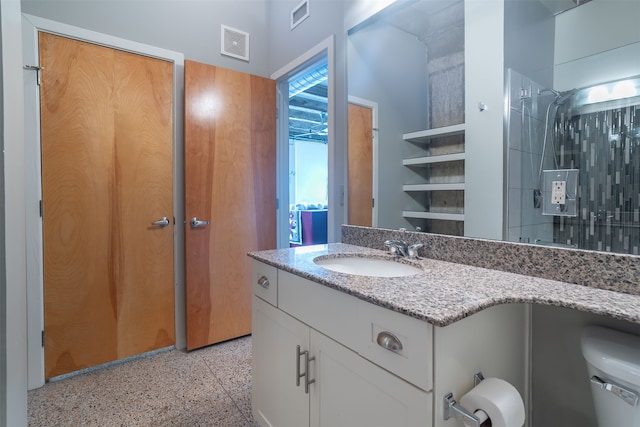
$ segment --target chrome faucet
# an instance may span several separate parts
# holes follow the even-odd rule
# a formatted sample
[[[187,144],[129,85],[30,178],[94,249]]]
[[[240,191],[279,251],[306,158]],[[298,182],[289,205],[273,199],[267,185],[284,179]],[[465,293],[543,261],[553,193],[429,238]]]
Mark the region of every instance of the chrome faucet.
[[[384,245],[388,247],[390,252],[394,257],[399,258],[419,259],[418,254],[418,250],[424,245],[421,243],[414,244],[409,246],[405,241],[401,240],[393,239],[395,240],[388,240],[384,242]]]
[[[389,248],[389,252],[395,257],[407,257],[409,253],[409,248],[406,242],[399,240],[386,240],[383,244]]]
[[[423,243],[419,243],[411,245],[408,248],[408,258],[413,259],[419,259],[418,252],[419,249],[423,247]]]

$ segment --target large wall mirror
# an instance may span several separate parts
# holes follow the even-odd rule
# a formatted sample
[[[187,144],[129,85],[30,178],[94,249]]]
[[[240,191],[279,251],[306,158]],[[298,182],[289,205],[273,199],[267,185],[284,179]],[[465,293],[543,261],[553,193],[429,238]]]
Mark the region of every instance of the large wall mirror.
[[[503,225],[505,240],[623,253],[638,254],[640,243],[640,138],[640,70],[640,35],[633,17],[640,15],[640,1],[593,0],[586,2],[539,0],[504,0],[504,39],[505,97],[503,191],[504,195]],[[348,31],[348,95],[371,103],[377,107],[377,148],[374,178],[376,223],[350,223],[464,236],[465,141],[464,108],[465,53],[464,49],[465,1],[397,1]],[[553,183],[562,183],[555,199]],[[359,190],[349,188],[349,200]]]
[[[409,140],[408,135],[429,129],[459,125],[464,122],[464,10],[462,1],[424,1],[396,2],[349,32],[347,44],[349,96],[377,104],[377,127],[372,131],[377,138],[377,162],[374,180],[377,191],[374,209],[379,227],[418,229],[462,235],[462,222],[457,220],[462,216],[464,171],[464,140],[462,135],[453,135],[425,142]],[[428,163],[427,158],[448,155],[449,162]],[[430,218],[449,216],[450,221],[438,221]],[[353,193],[359,193],[358,188],[350,188],[349,202]],[[442,191],[423,191],[429,189],[446,189]],[[425,159],[422,163],[413,159]]]

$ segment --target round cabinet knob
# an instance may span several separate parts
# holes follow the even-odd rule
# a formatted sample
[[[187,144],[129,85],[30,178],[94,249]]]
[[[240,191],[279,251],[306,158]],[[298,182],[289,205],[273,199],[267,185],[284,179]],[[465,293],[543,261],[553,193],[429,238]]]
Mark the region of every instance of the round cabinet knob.
[[[267,288],[268,288],[270,284],[268,279],[266,276],[262,276],[258,279],[257,284],[266,289]]]

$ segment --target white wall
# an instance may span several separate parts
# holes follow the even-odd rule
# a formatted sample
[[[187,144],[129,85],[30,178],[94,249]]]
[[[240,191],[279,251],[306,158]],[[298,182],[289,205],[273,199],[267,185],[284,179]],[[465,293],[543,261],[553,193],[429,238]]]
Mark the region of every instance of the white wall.
[[[96,0],[92,1],[78,0],[22,0],[22,12],[152,46],[183,53],[186,59],[267,77],[269,73],[269,59],[270,47],[268,35],[268,0],[127,0]],[[250,61],[248,62],[220,55],[220,24],[250,33]]]
[[[349,30],[358,25],[378,12],[400,0],[345,0],[344,15],[344,21],[345,29]]]
[[[0,392],[0,426],[17,426],[26,425],[27,395],[26,302],[25,215],[24,132],[23,125],[22,60],[20,3],[16,0],[0,0],[0,19],[2,63],[1,73],[2,77],[2,142],[4,154],[2,171],[5,173],[2,180],[5,184],[2,205],[4,212],[4,238],[0,242],[4,246],[3,251],[5,258],[5,277],[0,278],[0,304],[2,304],[0,324],[0,347],[1,355]]]
[[[271,48],[270,63],[271,74],[279,73],[285,67],[333,36],[333,58],[329,58],[330,66],[333,60],[335,76],[329,86],[329,99],[334,101],[334,114],[330,113],[328,118],[329,132],[333,137],[328,148],[329,156],[329,186],[328,238],[330,242],[340,241],[340,226],[346,218],[346,206],[343,202],[343,191],[346,191],[345,184],[346,169],[347,111],[345,33],[343,19],[343,1],[329,0],[310,0],[309,5],[309,17],[292,30],[290,24],[291,11],[300,4],[300,0],[269,0],[269,36]]]
[[[465,0],[465,120],[466,124],[465,145],[465,196],[464,205],[465,215],[464,234],[468,237],[479,237],[499,240],[503,239],[503,209],[504,157],[504,28],[505,5],[503,0]],[[487,106],[486,110],[480,111],[479,102]]]
[[[381,227],[390,228],[409,227],[402,215],[402,211],[408,209],[406,197],[401,187],[406,179],[402,159],[419,156],[417,149],[402,139],[402,134],[428,129],[428,96],[427,51],[426,46],[415,37],[395,27],[381,23],[375,23],[350,34],[347,41],[348,73],[348,85],[349,95],[377,102],[379,108],[378,131],[378,223]]]
[[[507,0],[505,4],[505,67],[513,69],[538,83],[547,87],[552,87],[553,77],[555,26],[555,19],[551,12],[539,2],[533,1]]]
[[[554,88],[561,91],[588,86],[602,82],[620,79],[640,74],[640,26],[637,21],[640,14],[640,2],[628,0],[592,0],[592,1],[558,15],[556,21]]]
[[[310,16],[291,31],[290,20],[291,11],[300,4],[301,0],[268,0],[269,6],[269,34],[270,44],[272,48],[269,60],[269,69],[273,73],[302,55],[332,34],[336,36],[336,50],[342,50],[343,36],[343,2],[332,0],[309,0],[309,7]]]

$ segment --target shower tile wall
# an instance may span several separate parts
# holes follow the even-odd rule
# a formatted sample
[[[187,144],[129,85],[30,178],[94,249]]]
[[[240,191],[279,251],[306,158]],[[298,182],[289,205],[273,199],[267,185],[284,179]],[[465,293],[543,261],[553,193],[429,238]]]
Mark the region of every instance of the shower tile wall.
[[[507,123],[508,151],[508,200],[507,224],[509,241],[574,247],[582,249],[634,254],[640,253],[640,102],[630,106],[612,108],[595,105],[571,109],[569,103],[560,106],[556,115],[552,106],[546,146],[543,151],[546,110],[554,98],[552,94],[537,94],[544,87],[513,70],[508,70],[509,105]],[[534,206],[534,189],[538,188],[540,161],[544,150],[545,154],[542,169],[578,169],[578,217],[543,216],[541,209]]]
[[[576,244],[579,248],[622,253],[638,254],[640,238],[640,134],[640,103],[627,107],[588,112],[573,112],[566,107],[559,110],[559,115],[554,127],[558,142],[560,168],[579,168],[578,216],[573,218],[555,217],[554,238],[557,242]]]
[[[507,125],[508,150],[507,169],[508,204],[507,217],[508,241],[530,243],[551,243],[553,239],[553,218],[541,214],[542,210],[534,207],[534,190],[538,188],[540,162],[542,157],[544,137],[545,119],[548,104],[554,99],[551,95],[538,95],[538,90],[545,88],[514,70],[509,70],[508,75],[509,104]],[[553,149],[548,140],[542,169],[555,168],[552,153]]]

